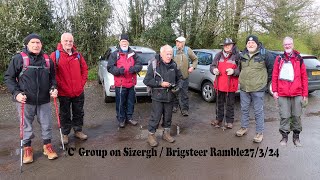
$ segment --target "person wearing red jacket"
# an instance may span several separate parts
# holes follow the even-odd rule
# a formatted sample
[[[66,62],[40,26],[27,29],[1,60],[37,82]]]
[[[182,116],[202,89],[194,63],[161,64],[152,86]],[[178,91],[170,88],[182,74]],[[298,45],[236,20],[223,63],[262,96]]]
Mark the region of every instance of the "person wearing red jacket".
[[[215,55],[214,59],[210,67],[210,72],[216,76],[214,83],[214,87],[217,93],[217,97],[216,119],[211,122],[211,126],[212,125],[216,127],[225,126],[222,122],[224,118],[226,118],[227,128],[232,130],[234,119],[234,111],[235,97],[235,93],[238,89],[238,79],[240,72],[238,65],[239,59],[239,52],[234,42],[230,38],[226,38],[221,46],[223,46],[223,50]]]
[[[82,140],[87,140],[87,135],[82,132],[84,112],[83,108],[84,104],[84,87],[86,83],[88,76],[88,67],[84,58],[75,48],[73,35],[70,33],[63,33],[61,37],[61,43],[58,43],[57,47],[57,51],[53,52],[50,56],[55,64],[56,70],[56,77],[58,89],[58,95],[60,106],[60,111],[61,125],[63,136],[63,140],[66,145],[69,142],[68,135],[73,127],[76,137]],[[71,119],[70,105],[72,109],[72,117]]]
[[[280,128],[279,130],[282,136],[280,143],[282,145],[286,145],[288,140],[288,135],[291,129],[293,132],[293,143],[298,147],[302,146],[299,139],[299,135],[302,130],[301,119],[300,117],[302,113],[302,106],[307,104],[308,96],[308,80],[305,63],[304,64],[299,52],[293,49],[294,47],[293,39],[290,37],[285,37],[283,41],[284,53],[283,55],[279,55],[275,60],[272,76],[272,85],[273,95],[274,99],[278,101],[280,112]],[[290,120],[292,121],[290,125]]]

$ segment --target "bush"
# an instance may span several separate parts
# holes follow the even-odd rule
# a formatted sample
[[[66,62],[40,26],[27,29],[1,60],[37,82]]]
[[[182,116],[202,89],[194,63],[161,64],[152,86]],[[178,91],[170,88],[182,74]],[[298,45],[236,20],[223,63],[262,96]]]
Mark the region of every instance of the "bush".
[[[96,66],[89,68],[88,75],[88,80],[97,80],[97,71],[98,67]]]

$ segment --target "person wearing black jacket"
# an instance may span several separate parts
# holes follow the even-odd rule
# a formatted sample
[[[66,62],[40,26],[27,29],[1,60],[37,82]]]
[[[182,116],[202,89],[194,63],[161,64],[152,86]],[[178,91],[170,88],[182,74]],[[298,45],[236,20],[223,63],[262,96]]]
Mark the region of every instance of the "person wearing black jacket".
[[[50,97],[57,97],[58,92],[56,88],[55,72],[53,63],[49,56],[43,53],[42,48],[42,41],[40,36],[36,34],[29,34],[24,40],[24,47],[21,53],[17,54],[13,57],[5,74],[4,79],[7,86],[12,95],[19,113],[19,118],[21,121],[21,111],[24,110],[23,144],[24,148],[24,152],[23,163],[29,163],[33,162],[33,154],[31,144],[31,139],[34,137],[32,124],[35,116],[36,116],[41,127],[41,134],[44,146],[43,145],[44,154],[50,159],[54,159],[58,157],[51,145],[52,133],[52,121]]]
[[[166,45],[160,48],[160,55],[157,55],[151,64],[155,65],[149,65],[148,70],[146,76],[143,80],[144,84],[152,88],[152,96],[151,94],[152,102],[152,110],[151,117],[149,121],[148,129],[149,133],[148,138],[148,142],[150,146],[154,147],[158,145],[155,134],[157,128],[162,116],[163,120],[162,126],[164,130],[162,138],[168,142],[172,143],[176,140],[170,135],[170,129],[171,125],[173,104],[174,96],[174,92],[176,92],[181,80],[182,76],[181,71],[177,69],[177,65],[172,59],[173,51],[172,46]]]

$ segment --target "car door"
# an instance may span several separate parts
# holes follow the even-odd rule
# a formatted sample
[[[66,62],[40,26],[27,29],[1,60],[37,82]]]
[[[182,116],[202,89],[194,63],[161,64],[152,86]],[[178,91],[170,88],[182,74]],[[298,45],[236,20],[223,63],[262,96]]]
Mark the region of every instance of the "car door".
[[[198,58],[198,64],[196,69],[190,74],[189,79],[189,86],[192,88],[199,90],[201,89],[201,84],[207,72],[209,71],[211,62],[212,62],[212,54],[207,52],[197,51],[195,51],[195,53]]]

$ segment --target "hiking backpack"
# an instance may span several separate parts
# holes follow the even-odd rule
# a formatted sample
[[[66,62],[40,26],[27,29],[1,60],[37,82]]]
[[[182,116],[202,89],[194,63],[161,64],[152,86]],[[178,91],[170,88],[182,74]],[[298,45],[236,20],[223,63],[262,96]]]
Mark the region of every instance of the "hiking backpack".
[[[58,67],[59,57],[60,59],[60,51],[58,50],[55,51],[56,63],[56,67]],[[79,52],[77,56],[77,57],[79,61],[81,67],[80,54]]]
[[[23,63],[23,67],[21,73],[20,71],[19,77],[22,76],[25,71],[29,68],[43,68],[50,69],[50,60],[48,55],[47,54],[43,54],[43,56],[45,59],[46,64],[45,67],[41,66],[30,66],[30,60],[29,56],[25,53],[24,52],[20,52],[21,57],[22,55]],[[49,72],[50,74],[50,71]]]
[[[186,56],[188,61],[189,58],[188,51],[188,46],[184,46],[183,51],[183,52]],[[177,53],[177,49],[178,50],[176,46],[174,46],[173,49],[173,57],[175,57]]]
[[[299,59],[300,63],[300,69],[303,63],[303,58],[299,55],[301,54],[297,54],[297,58]],[[281,58],[278,58],[278,64],[280,64],[281,60],[284,59],[285,59],[284,54],[280,54],[282,55],[277,55]]]

